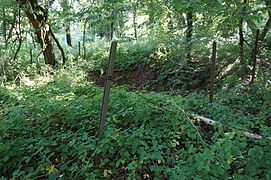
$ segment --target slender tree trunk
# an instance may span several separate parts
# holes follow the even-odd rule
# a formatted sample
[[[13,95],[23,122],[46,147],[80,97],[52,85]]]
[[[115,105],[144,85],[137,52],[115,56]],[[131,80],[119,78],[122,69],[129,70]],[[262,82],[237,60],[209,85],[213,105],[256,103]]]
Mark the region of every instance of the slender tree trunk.
[[[256,37],[255,41],[254,48],[252,51],[252,58],[253,64],[252,75],[251,82],[249,83],[253,84],[254,82],[255,77],[256,73],[256,69],[257,57],[258,48],[259,44],[258,45],[259,41],[259,29],[257,29],[256,33]]]
[[[51,40],[50,32],[50,28],[48,24],[46,24],[48,19],[48,9],[44,9],[44,8],[38,5],[38,1],[36,0],[16,0],[18,1],[20,5],[24,10],[29,20],[32,25],[37,31],[37,33],[38,41],[42,48],[45,61],[45,63],[54,66],[56,65],[56,60]]]
[[[7,37],[7,28],[6,15],[5,8],[3,8],[3,21],[2,25],[3,37],[4,41],[6,42]],[[5,48],[7,48],[7,43],[6,43],[5,44]]]
[[[67,44],[71,47],[72,47],[71,34],[70,29],[70,25],[69,22],[66,26],[66,38]]]
[[[267,21],[261,34],[260,36],[259,34],[259,41],[262,41],[260,42],[264,41],[265,38],[267,34],[270,29],[271,25],[271,12],[269,9],[268,12],[268,17],[269,17]],[[269,7],[270,9],[271,5],[271,1],[269,0],[265,0],[266,7]]]
[[[186,54],[188,62],[191,62],[192,61],[192,57],[191,53],[192,49],[192,39],[193,23],[193,12],[192,8],[189,8],[189,9],[186,15],[187,21],[186,39],[187,43],[186,41],[186,50],[187,56]]]
[[[85,20],[83,27],[83,59],[86,59],[86,48],[85,44],[86,40],[86,32],[87,24],[87,20]]]
[[[9,30],[6,29],[7,32],[8,30],[8,34],[6,34],[5,39],[5,48],[7,49],[9,42],[9,41],[12,37],[13,33],[13,31],[15,28],[16,23],[17,19],[17,11],[14,11],[13,14],[13,19],[11,23],[11,28],[9,28]],[[6,27],[5,28],[8,28],[7,22],[5,22],[6,26],[5,24]]]
[[[96,34],[96,29],[97,28],[93,27],[93,36],[92,40],[94,43]]]
[[[20,50],[22,45],[23,40],[22,37],[21,22],[21,11],[19,8],[18,13],[18,23],[16,28],[15,28],[16,30],[17,38],[19,42],[19,44],[16,51],[15,52],[13,59],[15,61]]]
[[[66,63],[66,59],[64,50],[61,45],[57,38],[55,36],[51,29],[50,28],[50,33],[56,43],[58,47],[61,52],[62,59],[62,63],[65,64]]]
[[[31,47],[29,54],[30,52],[29,56],[30,54],[30,64],[33,64],[33,52]]]
[[[240,62],[243,67],[245,65],[244,50],[244,42],[243,27],[243,18],[241,18],[239,22],[239,50]]]
[[[66,41],[68,45],[68,46],[72,47],[71,33],[70,30],[70,22],[65,22],[65,23],[64,27],[65,25],[66,37]],[[71,8],[69,1],[70,0],[62,0],[60,3],[61,6],[63,10],[63,14],[68,16],[70,12],[70,6]]]
[[[80,57],[81,55],[81,44],[79,40],[78,45],[78,53]]]
[[[241,13],[241,17],[239,21],[239,50],[240,62],[243,68],[244,67],[245,67],[246,62],[245,61],[244,49],[244,45],[245,41],[243,31],[243,26],[245,14],[246,8],[247,0],[244,0],[243,3],[243,8]]]
[[[153,24],[154,20],[153,4],[153,1],[151,0],[149,6],[148,11],[149,9],[148,17],[149,15],[148,24],[150,26]]]
[[[114,24],[113,19],[110,25],[110,41],[114,40],[113,39],[114,31]]]
[[[113,8],[110,19],[111,21],[110,25],[110,29],[109,40],[112,41],[114,36],[114,30],[115,26],[114,22],[115,16],[116,14],[114,9]]]
[[[136,19],[137,13],[137,9],[136,5],[134,5],[133,18],[133,22],[134,34],[134,38],[137,39],[137,28]]]
[[[209,102],[212,103],[213,101],[214,89],[215,79],[216,63],[216,54],[217,48],[217,44],[214,40],[213,45],[212,53],[211,68],[210,84],[210,91]]]
[[[268,9],[267,9],[268,11],[268,19],[262,31],[259,35],[259,45],[258,45],[260,49],[260,47],[262,42],[264,41],[267,34],[270,29],[271,25],[271,11]],[[257,29],[257,25],[250,19],[252,18],[248,18],[246,22],[247,22],[248,25],[253,33],[255,33],[255,29]],[[267,8],[270,8],[271,6],[271,0],[264,0],[266,5],[266,9]]]
[[[22,39],[21,38],[17,39],[19,40],[19,43],[17,48],[13,57],[14,62],[15,61],[20,50],[22,45]]]
[[[117,19],[116,23],[117,29],[116,33],[120,38],[123,37],[124,31],[125,31],[124,28],[125,24],[124,20],[124,16],[123,11],[119,11],[117,14],[117,18],[115,19]]]

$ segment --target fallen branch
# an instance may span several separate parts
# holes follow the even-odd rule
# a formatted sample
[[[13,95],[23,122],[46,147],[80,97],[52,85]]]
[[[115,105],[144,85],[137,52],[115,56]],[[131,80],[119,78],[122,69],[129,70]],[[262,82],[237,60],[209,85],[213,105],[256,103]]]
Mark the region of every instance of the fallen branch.
[[[192,117],[199,119],[205,122],[205,124],[211,125],[214,126],[216,122],[214,120],[207,118],[206,118],[202,116],[194,115],[196,114],[191,114]]]
[[[188,115],[189,117],[190,115],[193,119],[194,118],[198,119],[202,121],[206,124],[214,126],[216,123],[220,123],[211,119],[201,116],[194,114],[190,114],[186,113],[182,108],[181,110],[187,117],[189,119]],[[176,114],[180,113],[178,112],[170,109],[159,107],[159,106],[152,103],[151,101],[140,94],[134,91],[134,92],[136,95],[150,103],[151,106],[156,109],[166,112],[170,112]],[[271,137],[264,137],[260,135],[247,132],[246,130],[243,134],[245,137],[259,139],[266,139],[271,140]],[[189,121],[194,128],[195,128],[203,142],[204,142],[202,138],[200,133],[197,128],[190,119]],[[234,128],[241,129],[243,128],[237,127]]]
[[[195,115],[196,114],[191,114],[191,116],[200,120],[201,120],[206,124],[214,126],[217,122],[211,119],[201,116]],[[271,137],[264,137],[260,135],[247,132],[243,132],[243,134],[245,137],[259,139],[263,139],[263,138],[271,140]]]

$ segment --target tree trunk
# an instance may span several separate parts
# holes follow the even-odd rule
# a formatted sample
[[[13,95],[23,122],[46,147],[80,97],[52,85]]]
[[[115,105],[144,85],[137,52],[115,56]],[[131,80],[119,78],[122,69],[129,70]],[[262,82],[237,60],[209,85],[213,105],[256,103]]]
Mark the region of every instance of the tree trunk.
[[[16,0],[18,1],[20,5],[24,10],[29,20],[32,25],[37,31],[38,42],[41,46],[42,48],[45,61],[45,63],[54,66],[56,65],[56,60],[51,40],[50,32],[50,28],[48,24],[46,24],[48,19],[48,9],[45,9],[39,5],[37,0]]]
[[[18,39],[19,43],[19,44],[16,51],[15,52],[13,59],[15,61],[20,50],[22,45],[23,40],[22,37],[21,22],[21,11],[19,8],[18,13],[18,23],[19,24],[15,23],[19,26],[15,28],[17,37],[16,39]]]
[[[243,67],[245,63],[244,54],[244,43],[243,28],[243,17],[239,22],[239,50],[240,62]]]
[[[113,39],[114,33],[115,23],[114,25],[115,16],[116,14],[114,9],[112,9],[112,12],[110,18],[111,22],[110,25],[109,29],[110,28],[109,40],[112,41]]]
[[[190,7],[186,15],[187,21],[186,39],[187,43],[186,41],[186,47],[187,55],[186,53],[187,59],[187,61],[190,62],[192,61],[191,50],[192,52],[192,39],[193,23],[193,13],[191,8]]]
[[[110,41],[114,40],[113,39],[114,31],[114,24],[113,19],[110,25]]]
[[[87,20],[85,20],[83,27],[83,59],[86,59],[86,48],[85,44],[86,38],[86,32],[87,24]]]
[[[63,15],[69,16],[70,12],[70,8],[71,8],[69,1],[70,0],[62,0],[60,3],[61,6],[63,10]],[[64,23],[66,34],[66,41],[69,46],[72,47],[71,37],[70,26],[70,22],[66,22]]]
[[[258,48],[259,36],[259,29],[257,29],[256,33],[256,37],[255,41],[254,48],[252,51],[252,56],[253,64],[252,75],[251,82],[249,83],[253,84],[254,82],[255,77],[256,73],[256,69],[257,57]]]
[[[245,13],[246,9],[245,7],[247,3],[247,0],[244,0],[242,4],[243,6],[241,13],[241,17],[239,21],[239,48],[240,64],[243,66],[241,67],[245,67],[245,63],[244,50],[244,45],[245,39],[244,41],[243,26]]]
[[[71,47],[72,47],[71,36],[70,29],[70,25],[69,22],[66,26],[66,38],[67,44]]]
[[[216,54],[217,48],[217,44],[214,40],[213,45],[212,53],[211,68],[210,84],[210,93],[209,102],[212,103],[213,101],[214,90],[215,78],[216,62]]]
[[[5,43],[5,48],[7,49],[9,42],[9,41],[12,37],[13,33],[13,31],[15,28],[16,23],[17,19],[17,12],[15,9],[13,12],[13,19],[10,24],[11,24],[11,26],[9,29],[9,24],[8,26],[7,22],[8,24],[7,19],[4,19],[3,26],[4,26],[3,29],[6,34],[4,35],[5,39],[4,37]]]
[[[7,37],[7,27],[6,16],[5,18],[6,15],[5,8],[3,8],[3,21],[2,25],[3,37],[4,41],[6,42],[6,41]],[[6,44],[5,42],[5,46],[7,49],[7,42]]]
[[[78,52],[80,58],[81,55],[81,44],[79,40],[78,45]]]
[[[38,33],[39,43],[40,43],[42,48],[43,48],[43,54],[45,59],[45,63],[54,66],[56,65],[56,61],[55,56],[52,45],[50,34],[50,30],[49,26],[45,26],[47,25],[43,26],[42,26]]]
[[[33,54],[32,47],[29,52],[30,54],[29,53],[30,57],[30,64],[33,64]]]
[[[259,37],[259,41],[262,41],[260,42],[264,41],[265,38],[267,34],[270,29],[271,25],[271,12],[269,9],[268,12],[268,17],[269,17],[261,34]],[[271,1],[269,0],[265,0],[266,7],[270,7],[269,8],[271,7]]]
[[[152,25],[154,22],[154,15],[155,17],[154,12],[153,8],[154,8],[153,0],[150,0],[148,10],[148,16],[149,16],[148,20],[148,24],[152,29]]]
[[[136,19],[137,13],[137,9],[136,5],[134,5],[133,18],[133,22],[134,34],[134,38],[137,39],[137,28]]]
[[[50,28],[50,33],[52,37],[56,43],[58,47],[61,52],[62,59],[62,63],[65,64],[66,63],[66,59],[64,50],[61,45],[57,38],[55,36],[51,29]]]
[[[240,63],[242,67],[245,67],[245,62],[244,49],[244,45],[245,41],[243,31],[243,27],[245,12],[246,8],[245,8],[247,1],[248,0],[244,0],[243,4],[243,8],[241,13],[241,17],[239,21],[239,49]]]

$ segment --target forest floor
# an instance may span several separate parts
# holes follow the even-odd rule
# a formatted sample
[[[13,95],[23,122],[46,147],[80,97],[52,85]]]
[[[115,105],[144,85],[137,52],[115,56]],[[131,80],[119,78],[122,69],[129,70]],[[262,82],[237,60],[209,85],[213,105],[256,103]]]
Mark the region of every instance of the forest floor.
[[[0,102],[1,106],[0,115],[0,179],[18,179],[22,178],[39,179],[117,179],[125,178],[136,179],[188,179],[192,176],[201,179],[270,179],[271,175],[271,142],[269,138],[271,134],[270,124],[271,114],[271,92],[270,87],[263,84],[226,86],[216,91],[214,103],[209,103],[208,96],[206,92],[190,92],[182,96],[177,92],[164,92],[142,91],[136,90],[150,81],[155,73],[151,68],[143,68],[123,73],[116,71],[113,78],[116,84],[111,91],[109,113],[108,111],[105,138],[98,143],[97,137],[103,89],[95,85],[104,86],[101,77],[96,77],[93,85],[76,71],[67,68],[45,75],[33,80],[21,77],[20,84],[13,83],[0,87]],[[214,120],[218,123],[214,126],[207,125],[195,118],[189,116],[189,114],[197,114]],[[244,137],[243,131],[262,135],[262,139]],[[100,166],[95,166],[94,159],[97,154],[101,154],[102,158]]]
[[[0,133],[0,177],[18,179],[25,177],[32,178],[36,177],[53,179],[57,178],[90,179],[113,179],[120,178],[143,179],[170,179],[174,177],[178,179],[189,179],[192,175],[202,179],[209,177],[213,179],[221,178],[226,179],[271,179],[271,161],[270,140],[265,138],[259,139],[244,137],[243,131],[260,134],[264,137],[271,136],[270,124],[271,112],[270,104],[271,100],[270,88],[257,84],[253,86],[242,86],[222,89],[216,92],[214,104],[208,103],[208,96],[203,93],[192,92],[183,97],[169,92],[141,92],[137,90],[127,91],[127,87],[118,85],[112,88],[105,137],[101,142],[97,143],[97,134],[103,89],[91,84],[84,79],[78,78],[78,72],[70,72],[66,69],[43,78],[42,82],[30,83],[26,80],[21,80],[21,85],[11,84],[0,88],[1,120]],[[153,74],[151,69],[142,69],[129,72],[131,79],[121,80],[122,75],[128,75],[115,72],[114,79],[118,78],[120,85],[133,82],[138,88],[148,81],[148,77]],[[216,120],[219,124],[213,127],[202,123],[195,118],[188,117],[188,114],[196,114]],[[102,154],[101,166],[97,167],[93,164],[94,158],[97,153]],[[97,84],[102,85],[101,79]]]

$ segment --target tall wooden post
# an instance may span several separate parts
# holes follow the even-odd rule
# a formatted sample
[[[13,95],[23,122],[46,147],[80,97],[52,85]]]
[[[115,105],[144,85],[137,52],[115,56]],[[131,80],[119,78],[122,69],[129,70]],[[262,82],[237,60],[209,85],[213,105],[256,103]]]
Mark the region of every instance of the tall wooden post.
[[[105,85],[103,98],[102,109],[100,118],[99,131],[99,139],[102,139],[104,135],[105,124],[106,114],[108,110],[109,98],[111,83],[112,78],[113,74],[114,63],[116,55],[117,42],[115,40],[113,43],[112,41],[110,52],[109,61],[107,69],[107,71],[105,79]]]
[[[105,128],[106,114],[108,110],[109,102],[109,96],[110,92],[111,82],[113,75],[113,71],[115,58],[116,56],[117,42],[115,41],[111,43],[111,45],[109,59],[106,76],[105,79],[105,85],[103,97],[102,108],[100,118],[98,134],[99,142],[104,136]],[[100,160],[100,154],[98,154],[95,158],[95,164],[98,165]]]
[[[214,40],[213,45],[212,53],[211,66],[211,71],[210,86],[210,91],[209,102],[211,103],[213,102],[214,88],[215,77],[216,63],[216,54],[217,44]]]

